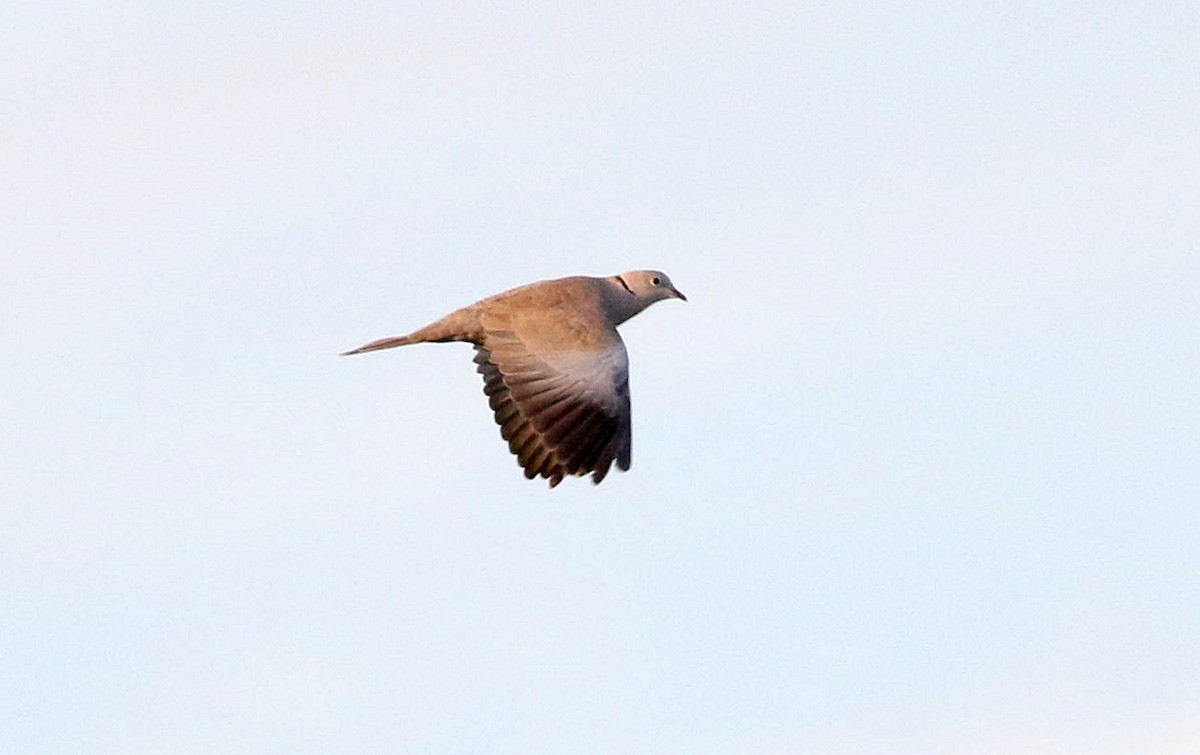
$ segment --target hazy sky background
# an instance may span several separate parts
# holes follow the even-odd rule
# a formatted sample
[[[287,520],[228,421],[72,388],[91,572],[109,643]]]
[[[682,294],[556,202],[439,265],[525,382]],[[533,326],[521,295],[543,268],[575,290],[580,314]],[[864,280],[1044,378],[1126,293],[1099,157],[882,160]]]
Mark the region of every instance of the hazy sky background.
[[[1193,3],[377,3],[16,3],[0,7],[0,687],[0,751],[8,753],[832,753],[1193,753],[1200,748],[1200,7]],[[634,398],[634,469],[603,482],[527,483],[494,428],[467,346],[435,344],[342,360],[339,350],[412,329],[483,296],[538,278],[663,268],[692,301],[660,303],[625,326]]]

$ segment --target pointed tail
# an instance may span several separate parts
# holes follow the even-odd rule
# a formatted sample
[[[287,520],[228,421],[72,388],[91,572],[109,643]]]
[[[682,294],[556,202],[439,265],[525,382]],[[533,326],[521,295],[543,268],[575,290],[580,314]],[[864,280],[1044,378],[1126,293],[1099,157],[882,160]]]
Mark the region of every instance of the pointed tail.
[[[405,336],[390,337],[377,340],[340,354],[342,356],[352,355],[385,349],[422,342],[426,339],[414,337],[414,335],[407,335]]]

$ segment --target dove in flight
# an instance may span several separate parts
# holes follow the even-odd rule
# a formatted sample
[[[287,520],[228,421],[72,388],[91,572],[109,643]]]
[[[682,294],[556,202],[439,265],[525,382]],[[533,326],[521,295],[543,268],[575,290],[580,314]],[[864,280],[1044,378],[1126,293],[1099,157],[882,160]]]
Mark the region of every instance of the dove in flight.
[[[602,482],[614,461],[622,471],[631,468],[631,417],[627,351],[616,327],[661,299],[687,299],[660,271],[639,270],[606,277],[577,276],[532,283],[489,297],[454,312],[410,334],[373,341],[343,354],[352,355],[416,343],[462,341],[473,343],[476,354],[474,359],[501,435],[529,479],[542,475],[553,489],[566,475],[581,476],[591,474],[593,483]]]

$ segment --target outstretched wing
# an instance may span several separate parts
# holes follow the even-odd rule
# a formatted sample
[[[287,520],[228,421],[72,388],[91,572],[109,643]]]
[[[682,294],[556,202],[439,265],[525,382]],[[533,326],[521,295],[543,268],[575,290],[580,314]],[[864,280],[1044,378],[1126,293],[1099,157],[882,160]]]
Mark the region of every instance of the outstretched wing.
[[[484,389],[503,437],[530,480],[539,475],[548,479],[553,488],[567,475],[591,475],[595,484],[603,480],[614,461],[621,470],[629,470],[631,459],[631,420],[627,353],[616,330],[601,349],[535,354],[510,330],[487,330],[482,343],[476,345],[475,361],[486,385]]]

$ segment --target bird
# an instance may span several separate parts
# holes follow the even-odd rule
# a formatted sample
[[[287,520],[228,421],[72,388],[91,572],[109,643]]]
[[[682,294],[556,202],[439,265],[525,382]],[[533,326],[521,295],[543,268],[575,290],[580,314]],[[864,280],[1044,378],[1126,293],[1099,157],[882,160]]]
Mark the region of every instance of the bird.
[[[342,353],[348,356],[419,343],[460,341],[474,344],[476,369],[483,377],[484,391],[502,436],[529,480],[541,475],[553,489],[567,476],[590,476],[595,485],[604,479],[614,462],[624,472],[631,466],[631,411],[627,352],[617,327],[652,304],[667,299],[687,300],[665,273],[654,270],[636,270],[606,277],[575,276],[530,283],[489,297],[455,311],[407,335],[379,339]]]

